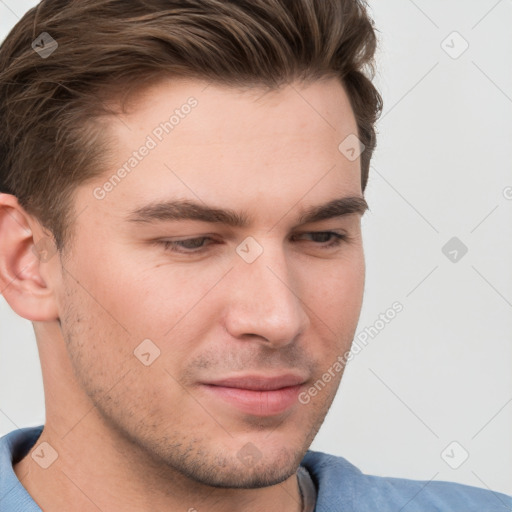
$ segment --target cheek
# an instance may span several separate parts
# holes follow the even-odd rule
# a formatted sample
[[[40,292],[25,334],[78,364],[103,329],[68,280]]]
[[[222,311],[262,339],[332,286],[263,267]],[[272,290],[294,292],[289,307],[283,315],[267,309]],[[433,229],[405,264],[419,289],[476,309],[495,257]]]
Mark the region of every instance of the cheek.
[[[70,308],[70,316],[66,320],[67,337],[72,339],[69,348],[75,371],[86,390],[99,397],[119,381],[129,369],[129,379],[140,376],[140,391],[146,393],[153,389],[166,389],[166,393],[175,394],[173,377],[180,380],[189,359],[201,349],[208,331],[216,320],[216,297],[214,288],[224,270],[218,267],[192,273],[168,264],[141,270],[141,265],[127,259],[123,262],[118,259],[114,268],[112,259],[106,256],[94,267],[88,262],[78,262],[73,273],[80,283],[72,280],[66,285],[73,290],[72,296],[64,297],[63,303]],[[143,358],[151,360],[150,366],[144,366]],[[133,400],[144,399],[134,391]],[[122,386],[129,385],[126,378]]]
[[[102,250],[89,251],[88,257],[76,258],[72,274],[76,277],[84,291],[92,301],[85,297],[83,308],[90,308],[98,313],[102,321],[112,324],[114,328],[121,327],[132,339],[158,338],[171,329],[176,322],[189,311],[209,282],[206,276],[203,283],[201,277],[191,276],[185,269],[166,264],[158,264],[148,257],[135,250],[110,244],[103,246]]]
[[[335,263],[331,262],[322,269],[308,275],[307,285],[302,296],[307,308],[315,334],[324,340],[315,352],[322,361],[322,365],[327,367],[336,360],[338,356],[346,353],[350,348],[358,323],[362,305],[365,279],[365,271],[364,258],[360,252],[357,257],[339,261]]]
[[[336,261],[331,261],[312,269],[305,273],[303,293],[304,302],[314,310],[321,318],[325,316],[334,320],[332,328],[341,324],[348,325],[357,320],[361,308],[365,281],[365,271],[364,258],[361,251],[357,251],[356,253]]]
[[[66,304],[61,320],[62,329],[72,369],[78,384],[92,400],[104,416],[116,419],[121,423],[129,418],[143,417],[153,421],[162,415],[161,404],[174,403],[177,411],[181,409],[183,397],[182,389],[177,380],[181,378],[180,369],[188,354],[184,347],[159,339],[157,335],[152,337],[155,341],[154,345],[144,345],[144,352],[150,354],[151,361],[148,366],[143,363],[144,357],[139,349],[137,358],[134,351],[144,339],[133,330],[127,331],[113,318],[113,314],[105,309],[78,285],[68,282],[65,296]],[[167,410],[166,420],[170,413],[174,421],[178,420]],[[141,332],[151,331],[151,329],[142,327]],[[182,339],[178,332],[175,339]],[[155,357],[155,350],[159,350],[159,355]],[[133,326],[138,320],[132,318]]]

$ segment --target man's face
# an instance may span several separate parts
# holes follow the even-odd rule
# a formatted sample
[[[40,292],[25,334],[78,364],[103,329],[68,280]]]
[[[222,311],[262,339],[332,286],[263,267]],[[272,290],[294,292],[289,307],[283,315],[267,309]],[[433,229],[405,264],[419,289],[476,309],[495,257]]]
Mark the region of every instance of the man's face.
[[[318,430],[335,395],[342,372],[335,363],[350,347],[360,312],[364,283],[364,262],[359,213],[333,216],[334,208],[320,219],[310,217],[317,208],[346,197],[362,197],[359,160],[349,159],[337,148],[346,137],[358,131],[345,91],[335,79],[302,86],[298,83],[264,95],[262,89],[248,92],[196,82],[164,82],[147,91],[128,114],[110,120],[109,133],[114,142],[107,174],[76,189],[76,236],[64,267],[57,297],[61,327],[78,385],[89,397],[111,434],[130,441],[149,462],[207,484],[230,487],[254,487],[281,482],[293,473]],[[113,181],[111,186],[105,184],[136,152],[138,156]],[[178,109],[171,129],[160,126]],[[204,208],[230,211],[231,217],[216,211],[205,217]],[[183,202],[196,203],[195,207],[183,208]],[[307,392],[317,382],[316,393]]]

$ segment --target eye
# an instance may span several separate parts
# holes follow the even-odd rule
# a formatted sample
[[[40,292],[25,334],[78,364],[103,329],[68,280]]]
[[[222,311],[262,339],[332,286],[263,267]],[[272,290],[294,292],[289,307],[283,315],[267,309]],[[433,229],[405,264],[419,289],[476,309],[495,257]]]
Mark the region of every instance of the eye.
[[[198,238],[193,238],[181,240],[161,240],[157,242],[157,243],[162,245],[165,251],[168,251],[182,253],[199,253],[208,246],[204,244],[207,241],[214,241],[208,237],[196,237]]]
[[[218,243],[210,237],[202,236],[204,237],[198,237],[180,240],[158,240],[154,242],[160,246],[163,246],[164,251],[186,254],[198,254],[207,250],[210,245]],[[322,248],[333,248],[339,246],[350,238],[346,235],[331,231],[323,231],[319,232],[309,232],[296,234],[291,237],[292,241],[301,241],[304,237],[308,237],[311,239],[302,241],[311,241]]]
[[[323,231],[321,232],[311,232],[298,234],[293,236],[292,238],[295,239],[306,236],[307,237],[311,237],[312,241],[319,245],[324,243],[323,247],[331,248],[332,247],[336,247],[342,244],[343,242],[349,240],[347,235],[331,231]]]

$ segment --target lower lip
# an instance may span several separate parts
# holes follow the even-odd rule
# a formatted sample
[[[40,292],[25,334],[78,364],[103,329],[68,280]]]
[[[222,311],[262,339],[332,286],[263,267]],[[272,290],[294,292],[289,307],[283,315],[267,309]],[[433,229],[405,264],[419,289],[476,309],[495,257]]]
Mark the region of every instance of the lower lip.
[[[287,387],[276,390],[260,391],[226,387],[220,386],[206,385],[205,387],[210,393],[247,414],[263,417],[276,415],[285,412],[298,402],[298,397],[301,387],[300,385]]]

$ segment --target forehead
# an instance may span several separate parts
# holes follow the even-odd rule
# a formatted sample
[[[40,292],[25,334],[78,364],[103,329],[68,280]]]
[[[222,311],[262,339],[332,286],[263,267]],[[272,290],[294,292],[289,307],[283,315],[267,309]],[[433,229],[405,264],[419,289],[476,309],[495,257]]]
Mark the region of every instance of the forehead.
[[[346,93],[337,79],[325,79],[307,84],[293,83],[271,91],[258,88],[241,90],[200,81],[178,80],[161,82],[147,89],[132,102],[127,113],[112,117],[107,128],[111,144],[109,168],[92,186],[106,188],[105,198],[93,205],[99,208],[124,213],[139,203],[180,198],[185,199],[205,200],[209,203],[247,210],[250,205],[262,210],[289,208],[303,197],[312,204],[344,195],[361,196],[359,159],[348,159],[338,148],[346,138],[357,134],[357,125]]]

